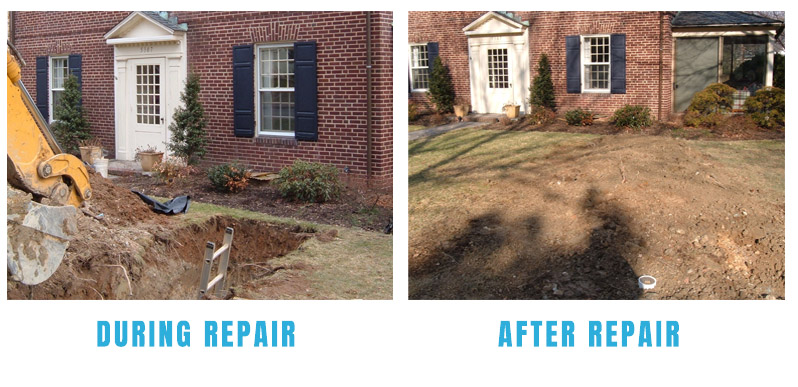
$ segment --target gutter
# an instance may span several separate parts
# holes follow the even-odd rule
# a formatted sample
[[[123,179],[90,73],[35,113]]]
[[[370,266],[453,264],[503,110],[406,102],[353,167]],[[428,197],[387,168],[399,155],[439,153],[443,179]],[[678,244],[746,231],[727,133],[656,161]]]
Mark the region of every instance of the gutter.
[[[371,85],[372,81],[372,66],[371,27],[371,11],[366,11],[366,51],[367,55],[366,62],[367,103],[366,120],[367,142],[367,158],[366,162],[367,176],[367,184],[371,186],[372,176],[372,89]]]

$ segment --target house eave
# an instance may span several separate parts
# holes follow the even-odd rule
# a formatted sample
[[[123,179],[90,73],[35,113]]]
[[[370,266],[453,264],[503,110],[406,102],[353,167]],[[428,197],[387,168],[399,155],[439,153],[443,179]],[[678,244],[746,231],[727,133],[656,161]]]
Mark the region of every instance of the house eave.
[[[115,26],[107,33],[103,36],[106,40],[114,38],[119,31],[136,17],[138,16],[142,17],[146,20],[167,32],[168,34],[172,35],[176,33],[176,31],[154,20],[150,17],[142,12],[138,11],[134,11],[119,23]]]
[[[518,30],[522,33],[526,27],[525,25],[507,17],[498,13],[494,11],[489,11],[462,29],[463,32],[467,35],[491,35],[483,32],[479,33],[473,30],[477,28],[490,18],[496,18],[506,23],[512,27]]]

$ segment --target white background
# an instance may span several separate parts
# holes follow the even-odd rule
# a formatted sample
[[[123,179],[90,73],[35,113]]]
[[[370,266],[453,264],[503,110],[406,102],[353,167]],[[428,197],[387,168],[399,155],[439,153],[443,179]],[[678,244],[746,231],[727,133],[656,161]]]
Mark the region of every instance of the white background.
[[[164,9],[305,10],[394,10],[394,123],[394,301],[238,301],[216,302],[169,301],[12,301],[0,300],[0,324],[2,333],[0,366],[2,385],[141,385],[229,383],[239,385],[486,385],[511,384],[574,385],[725,385],[796,385],[796,296],[788,280],[787,301],[407,301],[407,155],[406,116],[407,10],[487,10],[497,3],[472,1],[328,2],[314,0],[294,3],[252,2],[201,3],[196,2],[74,3],[47,1],[5,3],[3,7],[49,10],[95,10],[117,8]],[[96,348],[96,320],[188,320],[192,326],[191,348]],[[296,324],[296,348],[203,348],[202,328],[204,320],[293,320]],[[677,320],[680,324],[680,348],[590,348],[586,345],[588,320]],[[502,6],[516,10],[660,10],[741,10],[753,8],[792,9],[786,2],[677,2],[659,3],[628,2],[504,2]],[[499,320],[573,320],[576,324],[576,346],[572,348],[498,348]],[[796,163],[790,153],[795,147],[788,138],[786,187],[789,206]],[[787,279],[791,278],[795,248],[787,241]],[[794,210],[787,214],[787,240],[796,235]],[[788,77],[789,102],[794,100],[797,83]],[[794,61],[789,62],[788,74],[798,74]],[[6,294],[5,280],[0,285],[0,293]]]

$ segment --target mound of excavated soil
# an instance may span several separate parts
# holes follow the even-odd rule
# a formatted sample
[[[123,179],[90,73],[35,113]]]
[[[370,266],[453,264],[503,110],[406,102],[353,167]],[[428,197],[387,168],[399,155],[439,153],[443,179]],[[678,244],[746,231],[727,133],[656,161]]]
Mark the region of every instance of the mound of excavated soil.
[[[453,182],[468,182],[468,189],[447,191],[447,197],[427,199],[415,206],[425,214],[410,214],[410,298],[448,299],[760,299],[784,298],[784,213],[783,166],[763,164],[761,160],[732,164],[688,141],[648,136],[606,136],[583,146],[563,146],[547,156],[499,170],[452,165],[429,176],[447,181],[450,187],[458,187]],[[654,275],[658,281],[655,290],[643,292],[637,288],[637,276]]]
[[[110,180],[102,177],[100,174],[90,171],[90,182],[93,192],[91,199],[87,201],[87,205],[90,210],[96,214],[102,213],[108,223],[116,225],[125,226],[135,224],[143,221],[152,220],[158,218],[165,218],[165,215],[160,215],[156,213],[136,195],[127,189],[116,185]]]

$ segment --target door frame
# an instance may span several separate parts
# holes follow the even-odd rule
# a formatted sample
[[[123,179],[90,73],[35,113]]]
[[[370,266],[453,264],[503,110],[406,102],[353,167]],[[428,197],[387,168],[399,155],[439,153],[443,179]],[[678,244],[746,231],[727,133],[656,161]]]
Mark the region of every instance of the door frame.
[[[487,68],[482,69],[480,63],[482,55],[487,55],[487,46],[505,46],[508,50],[508,68],[512,90],[511,94],[515,103],[521,106],[521,112],[525,114],[528,110],[528,105],[526,97],[530,79],[529,42],[529,34],[528,23],[513,19],[495,12],[488,12],[467,26],[463,30],[468,42],[469,79],[470,85],[470,94],[472,110],[477,113],[489,113],[489,107],[484,98],[487,92]],[[486,68],[488,58],[484,58]],[[510,60],[510,56],[515,57],[514,61]],[[502,104],[509,101],[501,101]],[[510,54],[512,50],[514,55]]]

